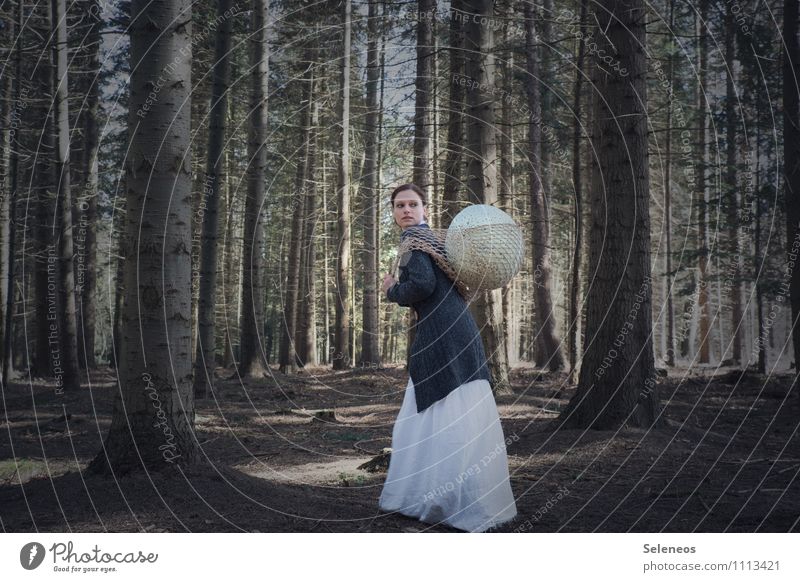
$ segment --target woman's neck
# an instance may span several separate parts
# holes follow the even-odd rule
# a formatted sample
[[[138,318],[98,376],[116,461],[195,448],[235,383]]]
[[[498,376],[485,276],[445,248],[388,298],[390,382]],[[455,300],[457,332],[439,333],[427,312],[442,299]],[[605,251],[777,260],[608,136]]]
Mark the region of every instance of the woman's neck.
[[[423,220],[423,221],[415,225],[403,226],[402,229],[404,231],[410,228],[412,228],[420,226],[430,226]]]

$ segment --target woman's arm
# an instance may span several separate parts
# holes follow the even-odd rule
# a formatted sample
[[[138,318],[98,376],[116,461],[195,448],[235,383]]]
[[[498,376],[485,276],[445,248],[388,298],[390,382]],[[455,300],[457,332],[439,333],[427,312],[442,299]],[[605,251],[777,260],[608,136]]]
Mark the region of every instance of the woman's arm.
[[[410,306],[428,297],[434,292],[436,285],[436,277],[431,258],[427,253],[414,249],[408,262],[404,268],[408,276],[407,280],[397,283],[388,290],[387,297],[390,301],[395,302],[402,306]]]

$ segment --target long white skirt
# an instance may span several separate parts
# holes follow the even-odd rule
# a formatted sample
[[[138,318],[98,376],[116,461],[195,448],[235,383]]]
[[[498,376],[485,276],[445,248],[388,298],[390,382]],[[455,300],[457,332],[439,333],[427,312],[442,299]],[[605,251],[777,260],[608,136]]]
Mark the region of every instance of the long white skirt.
[[[385,511],[395,511],[431,524],[444,523],[463,531],[480,532],[515,518],[517,511],[509,481],[506,444],[495,402],[489,382],[483,379],[465,383],[421,412],[417,413],[414,387],[410,377],[402,405],[393,429],[391,457],[387,477],[379,501],[380,508]]]

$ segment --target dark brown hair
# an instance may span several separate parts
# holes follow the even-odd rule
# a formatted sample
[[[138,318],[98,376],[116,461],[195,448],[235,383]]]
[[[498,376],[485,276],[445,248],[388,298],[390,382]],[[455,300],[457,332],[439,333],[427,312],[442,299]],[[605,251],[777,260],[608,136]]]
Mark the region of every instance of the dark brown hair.
[[[393,207],[395,197],[398,193],[406,190],[410,190],[414,192],[420,196],[423,206],[427,205],[426,195],[424,191],[417,185],[412,183],[403,184],[395,188],[392,193],[390,198],[390,202]]]

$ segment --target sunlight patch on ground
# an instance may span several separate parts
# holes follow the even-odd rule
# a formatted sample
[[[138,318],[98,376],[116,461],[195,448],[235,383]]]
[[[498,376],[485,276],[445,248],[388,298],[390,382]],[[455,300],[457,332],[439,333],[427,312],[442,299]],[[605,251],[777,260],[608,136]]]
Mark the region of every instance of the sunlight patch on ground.
[[[251,464],[235,467],[243,472],[252,476],[276,482],[301,485],[358,486],[366,485],[382,481],[385,477],[385,473],[371,473],[357,469],[358,466],[372,459],[365,456],[364,457],[342,458],[331,461],[309,463],[285,467],[274,466],[270,467],[263,464]]]
[[[514,404],[498,404],[497,407],[501,419],[530,420],[550,420],[556,417],[559,413],[558,406],[560,406],[559,401],[542,402],[531,403],[529,402]]]
[[[79,465],[68,459],[50,459],[46,462],[40,458],[19,458],[15,460],[11,459],[0,460],[0,485],[15,485],[26,483],[32,479],[46,477],[53,478],[71,471],[82,470],[88,462]]]

